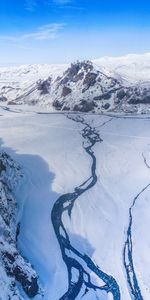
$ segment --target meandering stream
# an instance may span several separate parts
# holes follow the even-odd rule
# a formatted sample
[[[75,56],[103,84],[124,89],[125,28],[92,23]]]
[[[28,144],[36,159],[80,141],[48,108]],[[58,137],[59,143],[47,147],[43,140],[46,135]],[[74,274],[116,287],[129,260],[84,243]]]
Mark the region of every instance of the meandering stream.
[[[149,183],[139,192],[133,200],[131,207],[129,209],[129,224],[127,230],[127,236],[124,247],[123,254],[124,265],[125,267],[127,278],[128,283],[131,294],[133,299],[136,300],[143,300],[143,298],[139,285],[137,277],[135,270],[134,264],[133,249],[132,233],[133,217],[133,210],[139,197],[150,187],[150,183]],[[149,168],[149,166],[145,157],[143,153],[142,155],[144,160],[145,165]]]
[[[81,123],[84,127],[82,131],[83,147],[86,152],[90,157],[92,162],[91,165],[90,175],[87,176],[87,180],[77,187],[75,187],[72,193],[65,194],[59,197],[55,203],[52,210],[51,216],[52,222],[54,229],[60,248],[63,260],[66,266],[68,273],[68,289],[64,295],[59,300],[71,300],[76,299],[80,292],[83,287],[85,291],[82,296],[88,293],[91,289],[95,291],[100,290],[104,291],[112,294],[114,300],[120,300],[120,292],[118,284],[113,276],[106,274],[101,268],[96,265],[88,255],[82,253],[71,244],[67,231],[63,222],[63,215],[66,211],[70,217],[75,201],[79,200],[80,196],[85,193],[95,185],[97,181],[96,168],[96,157],[94,153],[93,148],[96,143],[101,143],[102,140],[97,130],[85,121],[83,117],[75,115],[68,117],[74,121]],[[90,274],[92,271],[103,281],[103,285],[99,286],[99,285],[93,283]],[[73,278],[73,273],[76,271],[78,275],[76,282]],[[101,299],[97,296],[96,294],[96,299]]]

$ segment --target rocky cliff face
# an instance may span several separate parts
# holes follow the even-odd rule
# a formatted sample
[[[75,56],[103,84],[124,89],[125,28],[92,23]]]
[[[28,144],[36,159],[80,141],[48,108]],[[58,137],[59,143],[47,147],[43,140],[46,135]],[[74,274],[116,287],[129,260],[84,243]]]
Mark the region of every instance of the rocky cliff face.
[[[73,64],[58,76],[50,76],[44,79],[40,79],[31,85],[27,86],[22,92],[19,92],[19,96],[14,92],[14,97],[11,101],[7,99],[4,92],[0,97],[0,101],[4,101],[9,104],[26,104],[33,105],[37,104],[46,106],[54,110],[90,112],[103,112],[107,111],[126,112],[136,112],[145,113],[150,111],[150,86],[144,84],[124,86],[123,81],[104,74],[101,69],[89,61],[85,61],[79,62]]]
[[[66,110],[83,111],[87,112],[89,111],[93,111],[100,106],[98,100],[101,100],[101,106],[105,104],[106,100],[110,101],[110,100],[116,93],[120,88],[120,83],[116,80],[112,78],[107,76],[94,67],[91,62],[80,62],[71,65],[64,73],[62,77],[57,79],[55,83],[55,87],[53,95],[53,106],[57,109]],[[68,93],[64,93],[65,90]]]
[[[1,291],[0,300],[19,300],[23,299],[21,295],[24,293],[30,298],[34,297],[38,292],[38,279],[36,274],[29,262],[26,261],[21,255],[17,247],[17,239],[19,232],[19,224],[16,223],[17,209],[17,204],[14,196],[13,195],[13,191],[19,180],[23,177],[22,172],[19,166],[5,153],[0,153],[0,277]]]
[[[137,112],[139,111],[144,113],[148,109],[150,109],[150,87],[145,85],[131,86],[127,87],[122,85],[121,81],[106,75],[97,68],[90,62],[81,62],[73,64],[66,71],[61,78],[58,78],[54,93],[52,96],[53,102],[53,106],[58,110],[71,110],[85,112],[91,111],[95,112],[102,111],[114,111],[118,112],[122,111],[127,112]]]

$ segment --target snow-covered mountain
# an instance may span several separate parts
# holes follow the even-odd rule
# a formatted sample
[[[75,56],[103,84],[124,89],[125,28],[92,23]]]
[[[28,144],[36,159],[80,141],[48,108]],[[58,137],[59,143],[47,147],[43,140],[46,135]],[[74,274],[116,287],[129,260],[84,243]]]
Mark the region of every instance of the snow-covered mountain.
[[[10,101],[15,99],[24,93],[24,91],[29,90],[30,90],[35,83],[39,80],[43,80],[48,78],[49,77],[53,76],[54,80],[60,74],[64,71],[67,66],[68,65],[48,65],[44,64],[46,65],[24,65],[18,66],[4,67],[0,67],[0,92],[1,102],[3,97],[5,97]]]
[[[121,80],[124,84],[128,86],[130,83],[131,85],[135,84],[144,83],[142,82],[149,83],[150,81],[150,53],[147,53],[143,54],[129,54],[124,56],[116,57],[103,57],[99,59],[93,60],[93,61],[96,65],[101,67],[106,74],[108,74],[117,78]]]
[[[18,249],[17,244],[20,228],[20,221],[17,222],[18,216],[18,208],[16,200],[14,194],[14,190],[23,176],[22,172],[18,164],[11,159],[11,157],[4,152],[1,152],[0,155],[0,299],[4,300],[8,299],[15,300],[23,300],[23,290],[29,298],[33,298],[37,294],[39,289],[37,276],[30,263],[26,262],[28,261],[22,257]],[[22,204],[20,202],[20,209]],[[20,293],[21,288],[22,292]]]
[[[82,111],[103,112],[107,111],[122,112],[146,113],[150,111],[150,53],[142,55],[130,55],[118,58],[102,58],[92,62],[88,61],[77,62],[70,65],[34,65],[4,68],[0,67],[0,101],[10,104],[17,104],[40,105],[48,107],[49,110]]]

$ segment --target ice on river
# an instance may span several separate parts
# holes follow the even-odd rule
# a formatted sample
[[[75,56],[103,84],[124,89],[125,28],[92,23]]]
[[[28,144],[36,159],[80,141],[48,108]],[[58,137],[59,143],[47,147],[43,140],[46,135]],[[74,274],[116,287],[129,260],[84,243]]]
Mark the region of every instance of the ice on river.
[[[17,198],[20,210],[18,217],[21,223],[21,228],[18,245],[22,253],[33,265],[38,274],[44,290],[44,300],[57,300],[67,291],[67,271],[62,259],[58,243],[51,222],[51,212],[53,205],[59,196],[72,191],[86,180],[90,174],[91,160],[82,147],[82,140],[81,131],[83,126],[68,119],[62,114],[36,114],[36,109],[28,111],[25,108],[16,113],[17,108],[12,107],[12,112],[0,108],[0,127],[1,147],[11,154],[23,167],[25,174],[24,180],[16,191]],[[77,200],[72,212],[71,219],[64,213],[63,220],[73,246],[83,254],[87,254],[104,272],[114,277],[120,287],[121,299],[125,300],[132,299],[123,263],[123,250],[129,222],[129,210],[134,198],[150,181],[150,170],[144,161],[143,153],[149,164],[150,142],[150,119],[130,118],[119,118],[96,115],[84,115],[85,119],[98,129],[103,142],[96,144],[93,150],[97,159],[97,169],[98,183],[90,190],[80,196]],[[150,237],[149,233],[150,223],[149,213],[150,205],[150,188],[139,197],[133,210],[133,225],[132,229],[134,266],[141,292],[144,300],[150,300],[150,284],[149,280],[150,272]],[[83,299],[94,300],[95,294],[90,291]],[[111,296],[104,293],[101,299],[112,300]],[[93,281],[98,283],[100,279],[93,276]],[[81,293],[77,299],[81,299]],[[102,127],[100,125],[107,123]]]

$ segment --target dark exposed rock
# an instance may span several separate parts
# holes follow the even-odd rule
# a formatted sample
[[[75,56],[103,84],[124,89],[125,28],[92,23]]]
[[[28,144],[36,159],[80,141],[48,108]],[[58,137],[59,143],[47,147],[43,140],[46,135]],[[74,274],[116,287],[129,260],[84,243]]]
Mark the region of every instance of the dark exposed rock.
[[[14,101],[12,100],[7,103],[9,105],[16,105],[18,104]]]
[[[61,78],[60,84],[63,85],[67,84],[69,81],[70,80],[68,76],[64,77],[62,80]]]
[[[36,105],[38,103],[38,99],[31,99],[29,104],[32,105]]]
[[[84,61],[86,62],[79,62],[72,64],[71,65],[68,69],[64,72],[62,80],[61,79],[60,84],[67,84],[69,82],[78,82],[78,81],[83,79],[84,77],[84,72],[89,72],[93,70],[93,66],[91,62],[87,61],[88,62]]]
[[[54,106],[57,110],[61,110],[63,106],[63,103],[58,100],[55,100],[53,103],[53,108]]]
[[[148,104],[150,104],[150,95],[148,95],[144,97],[143,98],[141,103]]]
[[[130,104],[136,105],[137,104],[150,104],[150,90],[148,88],[132,87],[133,88],[128,88],[127,101]]]
[[[62,95],[60,96],[65,97],[71,93],[73,91],[71,89],[65,86],[64,86],[62,91]]]
[[[111,98],[111,92],[107,93],[106,93],[99,96],[94,97],[93,99],[97,101],[98,100],[107,100]]]
[[[30,280],[28,279],[27,274],[24,274],[22,269],[18,266],[16,266],[13,271],[13,274],[18,282],[21,284],[25,292],[28,296],[30,298],[32,298],[37,295],[39,287],[38,288],[37,277],[32,276]]]
[[[29,298],[31,298],[38,294],[39,287],[38,282],[38,278],[35,272],[32,267],[20,254],[16,243],[18,235],[19,235],[20,225],[16,228],[16,221],[17,205],[15,197],[14,199],[12,188],[17,184],[19,179],[23,176],[20,168],[18,164],[12,160],[9,155],[4,152],[0,153],[0,207],[1,229],[0,256],[0,264],[2,269],[2,273],[6,274],[10,277],[7,283],[2,276],[1,283],[7,286],[8,292],[8,299],[12,299],[13,295],[16,295],[16,299],[22,299],[20,296],[20,292],[17,286],[18,281],[22,287],[22,288]]]
[[[75,76],[74,77],[72,81],[75,82],[77,82],[83,79],[84,77],[84,72],[81,72]]]
[[[143,88],[139,86],[140,87],[135,86],[137,87],[132,87],[127,89],[126,95],[127,103],[132,105],[141,104],[150,104],[150,89],[146,88]]]
[[[82,84],[87,86],[82,90],[83,94],[86,90],[95,85],[97,76],[99,75],[95,73],[87,73],[87,76],[86,74],[85,78],[83,82],[84,83]]]
[[[91,62],[89,61],[82,61],[84,62],[79,62],[72,64],[71,64],[70,68],[68,68],[64,74],[68,74],[69,76],[73,78],[74,76],[78,74],[78,73],[81,69],[87,72],[91,71],[93,70],[93,66]]]
[[[83,69],[84,70],[87,72],[90,72],[94,69],[93,64],[89,61],[82,61],[84,62],[80,62],[80,65]]]
[[[93,101],[89,102],[91,101],[81,100],[80,103],[75,105],[73,109],[75,111],[88,112],[93,110],[94,108],[94,103]]]
[[[141,95],[139,98],[133,95],[133,97],[131,97],[128,101],[129,104],[135,104],[133,105],[138,104],[150,104],[150,95],[144,96],[142,97]]]
[[[4,164],[2,159],[0,159],[0,175],[2,171],[6,171],[6,166]]]
[[[95,96],[93,99],[96,101],[100,100],[104,99],[103,98],[102,99],[103,95],[98,95],[100,96]]]
[[[17,225],[16,232],[16,244],[18,242],[18,238],[20,233],[20,221]]]
[[[64,74],[66,74],[71,78],[72,78],[76,75],[77,75],[79,71],[81,68],[81,64],[79,63],[74,63],[76,64],[71,64],[71,66],[66,70]]]
[[[15,261],[15,255],[17,254],[12,255],[12,254],[8,252],[4,252],[6,253],[3,253],[3,258],[6,258],[10,263],[14,263]]]
[[[85,84],[89,86],[93,86],[96,82],[97,74],[95,73],[88,73],[85,77],[85,78],[83,82],[84,86]]]
[[[18,263],[21,261],[17,258],[19,257],[18,253],[17,252],[15,253],[4,252],[2,255],[3,263],[4,261],[6,271],[8,275],[8,276],[12,276],[15,277],[16,281],[18,281],[21,285],[23,289],[30,299],[31,298],[38,294],[38,289],[39,289],[37,281],[37,277],[32,275],[30,277],[29,275],[26,271],[21,268]],[[18,259],[18,261],[16,260]]]
[[[126,96],[126,93],[124,89],[122,89],[118,91],[116,96],[117,96],[118,99],[121,100]]]
[[[102,105],[102,108],[106,109],[105,110],[109,109],[110,105],[109,103],[104,103],[106,104]]]
[[[139,101],[136,97],[135,99],[135,96],[131,97],[128,101],[128,104],[135,104],[139,103]]]
[[[73,108],[73,111],[77,111],[77,112],[81,111],[81,106],[79,104],[75,104]]]
[[[0,96],[0,102],[6,102],[7,101],[7,97],[3,96]]]
[[[41,80],[37,82],[37,88],[40,92],[41,95],[49,94],[49,92],[51,84],[51,78],[47,78],[49,79],[43,81]]]

